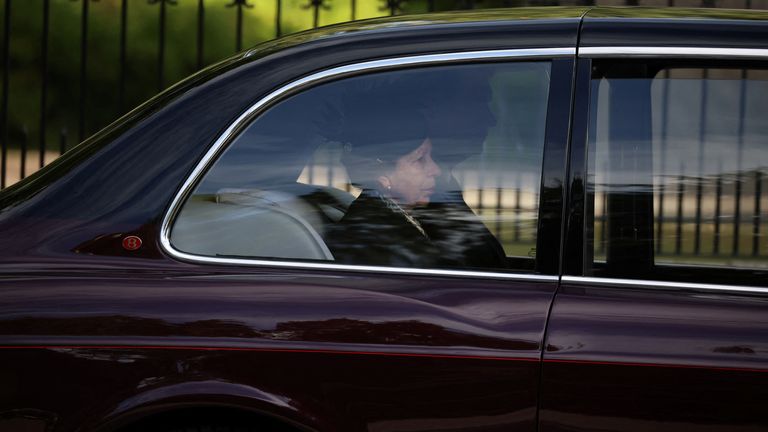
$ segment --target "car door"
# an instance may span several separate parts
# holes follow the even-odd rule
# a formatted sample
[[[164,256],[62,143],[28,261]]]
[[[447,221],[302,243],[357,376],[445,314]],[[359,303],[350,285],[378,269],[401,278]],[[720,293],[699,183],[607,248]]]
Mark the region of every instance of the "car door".
[[[276,96],[267,109],[241,119],[240,132],[200,164],[197,177],[191,178],[167,221],[167,250],[179,259],[216,267],[242,265],[263,268],[256,275],[216,276],[217,302],[237,301],[250,313],[241,323],[261,335],[248,343],[242,362],[257,362],[266,375],[252,370],[241,383],[270,390],[302,406],[327,430],[419,431],[424,430],[535,430],[541,346],[548,310],[556,287],[564,157],[573,62],[568,48],[531,53],[525,50],[500,52],[490,61],[473,58],[474,54],[414,57],[342,68],[307,78],[301,91],[289,97]],[[432,181],[418,206],[408,207],[406,192],[394,193],[397,166],[414,151],[430,159]],[[354,210],[365,216],[363,229],[346,221]],[[239,295],[238,287],[247,281],[249,296]],[[425,136],[431,143],[431,153],[423,155]],[[391,188],[383,187],[382,176],[391,181]],[[374,211],[352,209],[369,204]]]
[[[717,22],[680,25],[688,35],[710,33],[703,47],[672,48],[650,44],[649,40],[675,31],[676,22],[629,22],[627,37],[617,36],[616,22],[586,19],[580,48],[567,242],[562,283],[554,303],[546,337],[542,381],[541,430],[670,431],[693,430],[728,431],[756,431],[768,428],[768,417],[763,402],[768,398],[768,247],[765,236],[768,133],[764,116],[768,91],[768,64],[762,51],[748,49],[757,37],[764,41],[765,26],[745,22],[719,27]],[[752,37],[739,46],[737,34],[748,30]],[[710,46],[725,39],[733,45]],[[606,37],[609,27],[614,29],[612,40]]]

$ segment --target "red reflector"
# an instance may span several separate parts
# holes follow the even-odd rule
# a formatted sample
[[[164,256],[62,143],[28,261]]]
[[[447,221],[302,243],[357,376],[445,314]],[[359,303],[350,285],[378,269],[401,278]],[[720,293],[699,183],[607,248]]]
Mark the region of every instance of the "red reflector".
[[[122,240],[122,244],[123,248],[129,251],[134,251],[138,249],[142,246],[142,239],[137,236],[127,236]]]

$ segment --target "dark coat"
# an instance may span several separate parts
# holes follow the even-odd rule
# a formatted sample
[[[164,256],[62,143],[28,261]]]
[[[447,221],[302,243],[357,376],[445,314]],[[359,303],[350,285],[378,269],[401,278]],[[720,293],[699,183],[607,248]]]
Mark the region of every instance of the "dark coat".
[[[394,203],[375,190],[366,189],[350,206],[345,216],[327,234],[328,245],[338,263],[364,265],[418,268],[507,268],[503,250],[494,237],[461,199],[447,199],[420,209],[415,209],[410,213],[416,221],[410,221]]]
[[[439,266],[440,254],[436,245],[400,212],[392,209],[393,202],[382,196],[378,191],[366,189],[350,206],[345,215],[331,230],[327,238],[329,247],[337,262],[347,264],[404,267],[419,267],[426,268]]]

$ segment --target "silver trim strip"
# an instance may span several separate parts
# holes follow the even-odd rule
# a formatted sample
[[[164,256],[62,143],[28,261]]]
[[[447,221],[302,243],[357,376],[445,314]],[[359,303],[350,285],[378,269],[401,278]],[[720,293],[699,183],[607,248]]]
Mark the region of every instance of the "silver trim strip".
[[[768,57],[768,49],[738,48],[713,48],[691,47],[657,47],[635,46],[618,46],[614,47],[580,47],[578,51],[578,57],[589,58],[616,57],[670,57],[703,58],[721,57],[730,58],[763,58]]]
[[[194,255],[174,250],[173,255],[177,258],[200,263],[217,264],[228,264],[254,266],[266,266],[270,267],[315,270],[334,270],[358,272],[370,272],[412,275],[451,276],[475,278],[516,280],[540,282],[556,282],[560,279],[556,276],[544,275],[535,275],[492,272],[450,270],[368,266],[336,264],[314,263],[249,259],[209,257]]]
[[[722,285],[680,282],[673,282],[646,280],[638,280],[611,278],[583,277],[574,276],[561,276],[562,283],[573,283],[581,285],[597,285],[601,286],[612,285],[628,286],[641,288],[648,287],[678,290],[693,290],[744,293],[751,293],[768,294],[768,288],[728,285]]]
[[[280,261],[209,257],[194,255],[175,250],[171,245],[170,238],[172,224],[187,194],[219,153],[235,136],[242,128],[263,109],[287,93],[323,80],[364,71],[372,71],[398,67],[442,63],[452,63],[473,60],[491,60],[520,59],[544,57],[550,58],[576,56],[576,48],[545,48],[477,51],[412,56],[370,61],[337,67],[316,73],[290,83],[272,92],[257,102],[240,115],[222,134],[206,153],[174,198],[163,219],[161,230],[160,242],[162,249],[175,258],[200,263],[245,265],[305,269],[318,269],[405,274],[471,277],[539,281],[558,281],[558,276],[532,275],[486,272],[400,268]]]

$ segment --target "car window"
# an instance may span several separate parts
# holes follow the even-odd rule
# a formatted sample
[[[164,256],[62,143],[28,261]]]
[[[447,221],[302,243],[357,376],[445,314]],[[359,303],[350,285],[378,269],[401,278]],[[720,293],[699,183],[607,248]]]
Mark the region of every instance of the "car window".
[[[593,69],[589,140],[586,251],[588,273],[622,277],[676,279],[700,282],[751,283],[768,270],[768,238],[765,234],[768,220],[768,124],[765,120],[768,109],[768,70],[755,63],[735,64],[690,62],[617,62],[601,61]]]
[[[517,62],[470,65],[435,66],[367,74],[318,85],[284,100],[260,115],[234,140],[194,188],[175,221],[170,238],[173,246],[183,252],[204,256],[329,262],[343,264],[419,268],[527,270],[534,269],[538,208],[550,72],[550,62]]]

